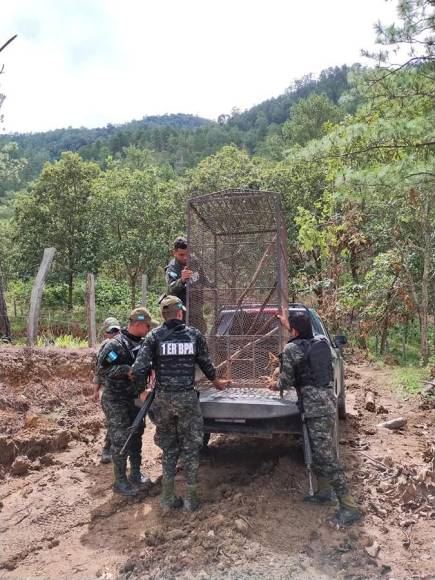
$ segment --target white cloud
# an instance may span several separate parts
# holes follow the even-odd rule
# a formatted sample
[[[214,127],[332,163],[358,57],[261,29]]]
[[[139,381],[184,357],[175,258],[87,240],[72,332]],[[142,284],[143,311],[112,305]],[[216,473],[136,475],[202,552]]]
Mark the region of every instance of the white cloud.
[[[395,16],[395,3],[382,0],[367,0],[360,2],[345,0],[312,0],[304,3],[287,0],[125,0],[9,0],[8,6],[0,8],[0,42],[17,32],[19,36],[1,55],[0,62],[5,62],[5,73],[1,78],[1,88],[8,95],[3,108],[6,130],[31,131],[67,126],[94,126],[126,121],[146,115],[183,112],[214,118],[236,106],[243,109],[282,92],[294,79],[311,72],[318,73],[324,68],[360,60],[360,48],[372,48],[374,39],[373,24],[378,19],[391,23]]]

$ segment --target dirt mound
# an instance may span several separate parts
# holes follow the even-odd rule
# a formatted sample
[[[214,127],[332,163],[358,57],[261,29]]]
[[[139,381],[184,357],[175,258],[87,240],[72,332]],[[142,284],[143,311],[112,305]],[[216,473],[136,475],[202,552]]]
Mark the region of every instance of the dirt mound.
[[[97,405],[90,399],[95,358],[94,352],[90,350],[69,351],[58,349],[37,349],[4,347],[0,351],[0,465],[10,466],[17,456],[24,455],[31,459],[35,459],[43,454],[64,449],[72,438],[79,439],[88,435],[95,436],[102,425],[102,419]]]
[[[0,347],[0,380],[8,385],[22,387],[24,384],[61,378],[89,379],[92,375],[95,363],[95,352],[90,349],[82,349],[36,348],[30,348]]]

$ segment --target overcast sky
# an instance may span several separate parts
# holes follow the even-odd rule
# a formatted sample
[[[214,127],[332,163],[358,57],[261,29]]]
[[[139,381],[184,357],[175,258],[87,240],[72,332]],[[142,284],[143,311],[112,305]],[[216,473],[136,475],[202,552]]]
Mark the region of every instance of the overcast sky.
[[[293,80],[311,72],[316,74],[326,67],[363,61],[359,50],[374,47],[374,23],[378,20],[389,23],[395,20],[396,0],[77,0],[0,0],[0,45],[15,33],[19,37],[0,54],[0,62],[6,66],[0,80],[0,88],[7,96],[3,109],[5,131],[38,131],[70,126],[92,127],[138,119],[148,115],[184,112],[215,119],[220,113],[230,113],[233,107],[244,109],[283,92]]]

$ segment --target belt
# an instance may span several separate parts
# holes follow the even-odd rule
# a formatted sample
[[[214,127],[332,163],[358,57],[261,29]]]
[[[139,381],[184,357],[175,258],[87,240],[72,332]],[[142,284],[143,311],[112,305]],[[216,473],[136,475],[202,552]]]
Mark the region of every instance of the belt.
[[[305,385],[300,387],[301,390],[307,387],[313,387],[318,389],[327,390],[331,390],[335,387],[334,386],[333,384],[329,384],[325,385]]]
[[[156,389],[159,391],[166,393],[178,393],[185,392],[194,391],[194,385],[191,385],[183,387],[178,387],[172,388],[164,387],[160,385],[156,385]]]

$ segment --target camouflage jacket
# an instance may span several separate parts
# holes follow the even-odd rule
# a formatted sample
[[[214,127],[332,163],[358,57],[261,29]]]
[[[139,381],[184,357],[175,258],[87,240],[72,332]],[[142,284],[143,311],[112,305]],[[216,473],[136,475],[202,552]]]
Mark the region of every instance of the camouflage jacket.
[[[102,351],[104,347],[110,339],[108,338],[103,340],[103,341],[100,345],[96,354],[96,361],[97,361],[96,365],[96,369],[94,374],[93,383],[95,384],[102,385],[104,384],[104,380],[98,373],[99,368],[98,363],[99,358]]]
[[[165,268],[165,278],[167,290],[168,294],[176,296],[182,300],[183,304],[187,303],[186,302],[186,284],[181,279],[181,272],[184,266],[178,262],[174,257]]]
[[[320,388],[316,386],[308,385],[301,388],[299,387],[297,379],[301,365],[307,364],[302,349],[291,340],[284,349],[281,355],[281,365],[280,374],[277,385],[280,390],[296,389],[304,410],[306,418],[310,418],[328,416],[335,414],[336,404],[336,398],[332,388]]]
[[[150,332],[145,339],[132,369],[138,383],[144,387],[149,370],[153,367],[156,373],[156,388],[175,392],[193,387],[194,383],[195,365],[197,364],[208,379],[213,381],[216,376],[216,371],[210,358],[206,342],[202,334],[195,328],[185,325],[181,320],[170,320]]]
[[[142,343],[143,339],[131,335],[126,329],[122,329],[120,333],[115,337],[106,341],[102,346],[98,354],[96,376],[101,383],[105,385],[105,392],[111,397],[122,400],[129,399],[134,399],[145,387],[141,388],[133,381],[129,379],[128,373],[135,360]]]
[[[186,303],[186,283],[181,281],[181,271],[185,268],[174,257],[165,268],[165,280],[168,294],[176,296],[180,298],[185,305]],[[213,285],[204,272],[197,258],[193,257],[191,259],[191,264],[189,267],[193,272],[193,276],[191,279],[191,291],[194,292],[196,301],[201,299],[204,286],[208,287],[212,287]]]

